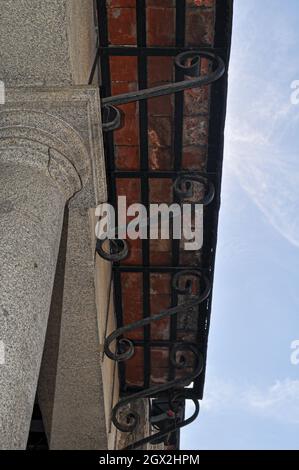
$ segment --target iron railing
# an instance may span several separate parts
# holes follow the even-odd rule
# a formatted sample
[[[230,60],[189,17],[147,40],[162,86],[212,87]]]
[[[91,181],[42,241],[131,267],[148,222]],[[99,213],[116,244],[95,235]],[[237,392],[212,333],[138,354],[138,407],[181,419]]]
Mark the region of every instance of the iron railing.
[[[102,80],[101,84],[103,127],[106,132],[104,138],[108,181],[109,201],[116,206],[116,178],[139,178],[141,182],[141,201],[147,208],[149,204],[149,188],[151,178],[172,179],[174,200],[181,204],[192,195],[195,184],[202,184],[205,196],[195,202],[204,205],[204,238],[200,266],[181,266],[179,260],[179,240],[172,240],[172,266],[151,266],[149,240],[142,240],[143,264],[134,266],[123,263],[128,253],[126,240],[117,239],[110,241],[108,251],[105,240],[98,240],[96,253],[113,263],[112,272],[115,296],[114,301],[118,328],[105,339],[104,351],[109,358],[119,363],[122,398],[112,411],[112,422],[122,432],[132,432],[138,424],[139,419],[130,406],[136,400],[163,397],[168,401],[172,423],[156,433],[139,441],[127,448],[136,448],[168,436],[195,419],[199,411],[198,399],[202,398],[205,372],[207,345],[211,306],[211,300],[220,196],[221,170],[223,138],[222,134],[224,118],[226,80],[219,80],[224,74],[228,58],[227,47],[211,49],[188,50],[184,47],[185,1],[176,1],[177,29],[176,48],[146,48],[146,13],[145,0],[136,1],[137,27],[137,47],[109,47],[106,1],[98,0],[99,32],[99,46],[90,79],[91,83],[99,60]],[[212,85],[207,171],[203,173],[182,169],[184,89]],[[149,169],[148,152],[148,119],[147,98],[175,93],[175,133],[173,169],[168,171],[154,171]],[[117,106],[139,100],[139,116],[141,169],[136,171],[117,170],[115,162],[113,134],[121,125],[123,117]],[[138,62],[139,91],[111,96],[109,58],[113,55],[136,55]],[[123,325],[121,273],[143,273],[143,319],[128,325]],[[154,315],[150,315],[150,273],[169,273],[172,278],[172,307]],[[152,55],[174,56],[176,82],[147,89],[147,58]],[[166,347],[169,351],[169,382],[153,386],[150,381],[151,369],[151,347]],[[134,355],[135,346],[144,347],[144,387],[129,387],[126,383],[124,363]],[[197,342],[185,343],[177,339],[178,318],[185,313],[196,318],[197,330]],[[150,332],[151,324],[164,318],[171,318],[170,340],[152,340]],[[187,399],[194,401],[195,409],[192,417],[183,420],[181,409]],[[206,75],[200,76],[200,64],[203,57],[211,62],[211,71]],[[144,340],[130,339],[130,332],[140,328],[144,330]],[[220,103],[224,112],[212,116]],[[177,370],[187,371],[177,378]],[[112,351],[111,344],[117,344]]]

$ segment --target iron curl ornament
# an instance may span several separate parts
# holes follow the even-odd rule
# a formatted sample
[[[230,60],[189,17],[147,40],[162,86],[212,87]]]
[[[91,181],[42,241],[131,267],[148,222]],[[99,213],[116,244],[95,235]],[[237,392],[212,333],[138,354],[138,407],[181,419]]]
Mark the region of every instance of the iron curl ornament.
[[[176,379],[160,385],[153,386],[122,399],[115,405],[112,411],[112,421],[116,428],[122,432],[128,433],[134,431],[140,422],[140,419],[136,411],[127,408],[137,400],[149,398],[154,396],[158,396],[169,390],[174,389],[181,394],[183,393],[182,388],[194,380],[202,371],[204,366],[204,362],[202,354],[198,352],[195,345],[184,343],[174,343],[170,351],[170,360],[173,366],[178,369],[185,369],[193,367],[193,371],[182,378]],[[145,442],[162,437],[159,432],[154,435],[150,435]],[[195,362],[195,368],[188,358],[189,357],[191,353]],[[173,431],[173,426],[171,430],[167,430],[166,434]],[[172,408],[175,413],[175,410],[173,406]]]
[[[173,184],[173,190],[182,202],[183,199],[193,198],[195,194],[195,185],[200,183],[204,188],[204,194],[195,202],[204,206],[209,205],[213,200],[215,196],[215,185],[209,180],[209,175],[203,174],[197,174],[181,173],[175,180]],[[129,253],[129,247],[127,241],[121,238],[110,238],[112,239],[104,238],[102,239],[98,238],[96,246],[96,253],[104,259],[111,262],[119,262],[125,259]],[[146,223],[150,224],[150,218],[148,218]],[[117,228],[115,232],[119,232]]]
[[[118,108],[114,106],[107,104],[102,106],[102,129],[104,132],[108,132],[116,130],[121,128],[124,116],[122,111]]]
[[[134,342],[130,339],[125,337],[130,331],[141,328],[154,322],[186,312],[194,313],[195,307],[197,307],[209,297],[211,290],[211,284],[209,279],[202,271],[196,270],[182,271],[176,274],[173,279],[173,288],[180,293],[191,294],[192,290],[191,285],[184,290],[180,289],[178,282],[181,276],[193,276],[199,278],[204,285],[202,292],[194,295],[187,301],[174,307],[164,310],[157,314],[144,318],[133,323],[119,328],[109,335],[106,339],[104,345],[104,351],[107,357],[118,362],[129,360],[134,355],[135,351]],[[115,352],[111,351],[110,345],[116,341],[116,345]]]
[[[170,398],[169,402],[170,406],[170,411],[173,407],[174,410],[173,425],[164,430],[151,435],[137,441],[127,446],[124,450],[131,450],[140,448],[149,443],[155,444],[158,440],[169,437],[173,433],[186,426],[187,426],[197,419],[200,409],[199,401],[196,398],[190,397],[187,398],[192,402],[194,406],[194,410],[192,414],[189,418],[184,419],[183,421],[179,421],[176,411],[176,407],[171,404],[175,404],[177,400],[185,400],[186,398],[184,392],[179,390],[175,390]]]
[[[138,414],[131,405],[137,400],[168,396],[172,420],[171,425],[165,424],[163,429],[130,445],[126,449],[134,449],[167,436],[190,423],[197,418],[199,411],[199,402],[183,389],[197,378],[202,372],[204,367],[204,358],[197,345],[190,343],[175,342],[170,347],[169,352],[170,362],[175,370],[185,370],[186,374],[163,384],[153,386],[121,399],[112,410],[112,421],[116,428],[123,432],[129,433],[134,431],[140,421]],[[180,53],[174,58],[174,65],[181,80],[177,82],[117,95],[102,98],[103,130],[107,132],[116,130],[121,127],[123,120],[122,112],[118,106],[128,103],[171,94],[194,88],[211,85],[222,77],[225,72],[225,65],[221,57],[213,52],[199,49]],[[104,348],[105,355],[114,361],[121,362],[130,359],[135,353],[134,341],[130,339],[130,332],[160,320],[182,314],[199,315],[199,305],[209,297],[211,290],[211,282],[204,270],[198,269],[180,270],[172,277],[172,288],[177,294],[178,304],[161,312],[117,329],[105,339]],[[181,202],[185,199],[200,199],[192,202],[206,206],[212,202],[215,196],[215,188],[208,175],[184,172],[177,172],[172,176],[173,182],[173,191]],[[114,263],[120,262],[128,256],[129,248],[126,240],[118,239],[117,234],[115,239],[97,240],[96,252],[103,258]],[[187,397],[194,402],[194,410],[193,415],[185,420],[179,412]],[[206,60],[210,64],[202,74],[202,60]],[[96,68],[94,67],[91,76],[91,81]],[[195,278],[198,282],[195,287]],[[193,359],[190,364],[190,355]],[[96,59],[98,60],[99,50]]]
[[[110,239],[104,238],[106,239],[97,239],[96,250],[97,254],[107,261],[114,262],[118,262],[124,259],[128,256],[128,245],[126,241],[122,239]]]
[[[198,50],[182,52],[175,57],[175,67],[183,73],[188,79],[177,82],[140,90],[122,94],[101,98],[102,106],[111,105],[116,106],[133,102],[180,92],[189,89],[209,85],[220,79],[225,74],[225,64],[221,57],[212,52],[208,52],[200,49]],[[200,71],[201,59],[207,59],[211,64],[211,71],[201,76]]]
[[[204,186],[204,195],[195,203],[205,206],[209,205],[213,200],[215,196],[215,187],[213,183],[209,179],[206,175],[197,175],[193,173],[191,174],[182,174],[178,176],[174,183],[173,187],[176,194],[181,200],[186,199],[193,198],[195,194],[195,184]]]

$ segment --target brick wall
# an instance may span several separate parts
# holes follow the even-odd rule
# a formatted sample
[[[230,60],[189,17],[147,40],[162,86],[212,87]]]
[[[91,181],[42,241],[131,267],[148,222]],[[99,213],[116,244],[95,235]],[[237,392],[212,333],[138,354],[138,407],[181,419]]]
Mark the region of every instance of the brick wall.
[[[204,170],[206,163],[209,126],[209,86],[184,92],[182,146],[181,165],[183,169],[194,170]],[[148,158],[150,170],[170,170],[174,166],[175,145],[176,139],[174,126],[175,106],[175,97],[173,95],[148,100]],[[141,170],[141,144],[139,134],[139,105],[135,103],[121,106],[125,116],[123,128],[113,133],[117,170]],[[176,2],[172,0],[147,0],[146,4],[147,46],[172,47],[176,45]],[[185,46],[213,46],[215,14],[215,0],[186,0],[185,37]],[[110,46],[118,46],[122,45],[137,46],[136,0],[107,0],[108,28]],[[123,318],[125,325],[143,318],[143,279],[141,273],[121,273]],[[138,89],[138,57],[110,56],[110,67],[112,94],[124,93]],[[171,306],[171,274],[152,273],[150,277],[150,309],[152,315]],[[148,87],[174,81],[174,57],[149,57],[147,63]],[[151,350],[151,384],[163,383],[168,380],[169,352],[167,348],[158,347]],[[144,355],[142,347],[136,347],[136,352],[133,358],[126,362],[126,381],[129,386],[143,386],[143,375]],[[150,244],[150,265],[168,265],[172,264],[171,241],[165,240],[152,240]],[[150,202],[172,202],[174,198],[171,179],[152,178],[150,182]],[[127,195],[128,203],[141,202],[141,180],[137,178],[117,179],[117,195]],[[123,263],[129,265],[143,265],[142,241],[129,241],[129,256]],[[170,320],[166,319],[151,325],[151,340],[168,340],[170,333]],[[183,265],[197,264],[200,253],[186,252],[181,251],[178,262]],[[179,325],[178,338],[194,340],[192,332],[185,331],[183,325]],[[136,330],[129,335],[133,339],[143,340],[144,330]],[[208,64],[204,59],[201,64],[202,74],[207,71]]]

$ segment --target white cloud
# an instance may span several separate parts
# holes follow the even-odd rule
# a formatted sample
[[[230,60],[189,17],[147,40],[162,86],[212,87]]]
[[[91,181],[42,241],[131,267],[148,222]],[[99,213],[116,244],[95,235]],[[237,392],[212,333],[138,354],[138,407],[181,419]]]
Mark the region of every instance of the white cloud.
[[[240,399],[239,387],[235,383],[227,381],[221,380],[215,377],[213,377],[208,380],[204,397],[204,399],[202,402],[202,410],[209,412],[218,413],[222,411],[222,410],[226,410],[232,406],[240,407],[239,397]]]
[[[294,32],[290,27],[282,43],[280,35],[275,35],[275,30],[269,33],[269,40],[275,54],[268,63],[260,64],[259,59],[260,52],[256,48],[259,32],[254,28],[255,16],[247,13],[248,28],[253,34],[246,36],[246,42],[249,38],[249,47],[243,48],[243,41],[233,42],[232,57],[230,68],[230,74],[224,172],[224,183],[229,184],[233,175],[260,210],[271,225],[286,239],[299,248],[299,213],[298,209],[299,199],[299,156],[298,133],[299,107],[290,104],[291,82],[295,79],[296,67],[290,56],[289,47],[294,44]],[[261,56],[265,57],[264,44],[259,41],[263,51]],[[284,20],[277,18],[277,24]],[[224,191],[230,188],[224,185]]]
[[[278,381],[267,389],[265,390],[260,390],[254,386],[246,395],[246,398],[252,411],[256,413],[268,416],[276,419],[280,421],[296,424],[299,424],[299,380],[286,379],[282,381]]]
[[[282,380],[278,380],[273,384],[264,387],[258,386],[249,386],[243,385],[213,377],[207,381],[205,394],[201,405],[202,413],[213,414],[229,413],[238,412],[251,413],[266,418],[270,418],[284,423],[299,424],[299,380],[293,380],[289,378]],[[191,414],[191,405],[189,411]]]

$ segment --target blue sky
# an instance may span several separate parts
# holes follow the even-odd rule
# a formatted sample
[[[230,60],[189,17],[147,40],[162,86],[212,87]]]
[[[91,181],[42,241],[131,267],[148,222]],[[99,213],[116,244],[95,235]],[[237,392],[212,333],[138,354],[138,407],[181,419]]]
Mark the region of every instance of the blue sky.
[[[299,2],[295,0],[235,0],[232,52],[229,74],[228,108],[221,210],[220,214],[219,233],[205,395],[198,420],[182,432],[181,449],[299,449],[299,366],[290,364],[291,342],[299,338],[299,290],[298,286],[299,248],[299,105],[292,105],[290,100],[292,80],[299,80],[298,50],[299,46]]]

